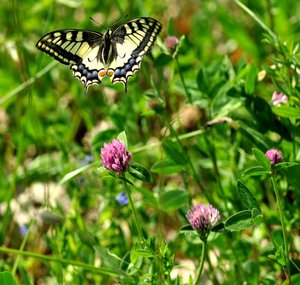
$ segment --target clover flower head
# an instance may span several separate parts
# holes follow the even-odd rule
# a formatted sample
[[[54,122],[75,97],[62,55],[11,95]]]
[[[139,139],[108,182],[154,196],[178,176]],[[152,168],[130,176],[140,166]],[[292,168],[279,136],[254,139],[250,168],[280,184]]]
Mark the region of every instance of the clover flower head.
[[[168,50],[170,53],[174,53],[175,50],[179,43],[179,41],[177,37],[175,36],[167,36],[164,40],[165,45]]]
[[[219,211],[216,209],[211,205],[206,205],[202,203],[200,203],[192,208],[192,209],[188,211],[186,217],[190,223],[194,230],[196,230],[200,235],[201,239],[206,239],[206,238],[209,233],[211,229],[221,218]]]
[[[274,91],[272,95],[272,104],[275,106],[280,106],[282,104],[287,104],[288,102],[288,98],[285,94],[275,91]]]
[[[129,165],[131,158],[131,153],[127,150],[125,145],[121,141],[114,139],[113,139],[111,143],[105,143],[103,148],[101,150],[101,160],[104,167],[105,168],[118,174],[121,174],[128,170]]]
[[[265,154],[265,155],[269,160],[272,166],[273,165],[274,165],[280,162],[282,162],[283,158],[283,157],[282,153],[278,150],[273,148],[273,149],[268,150]]]

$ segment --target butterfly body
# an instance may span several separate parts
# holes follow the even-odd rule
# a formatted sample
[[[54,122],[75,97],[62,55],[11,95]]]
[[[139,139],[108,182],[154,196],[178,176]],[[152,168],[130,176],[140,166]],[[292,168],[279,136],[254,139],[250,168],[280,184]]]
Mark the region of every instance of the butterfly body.
[[[100,84],[104,76],[110,76],[112,83],[120,82],[125,85],[125,91],[127,91],[128,78],[140,69],[141,62],[143,57],[151,48],[154,43],[157,36],[161,30],[161,25],[157,20],[147,17],[142,17],[130,21],[115,28],[108,29],[105,34],[87,30],[60,30],[51,32],[42,37],[37,44],[37,48],[50,55],[63,64],[69,65],[75,78],[77,78],[84,84],[86,88],[93,84]]]

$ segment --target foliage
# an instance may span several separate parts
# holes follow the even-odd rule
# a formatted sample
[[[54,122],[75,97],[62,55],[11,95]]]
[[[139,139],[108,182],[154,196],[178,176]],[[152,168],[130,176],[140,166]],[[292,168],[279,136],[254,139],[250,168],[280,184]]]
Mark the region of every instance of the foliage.
[[[197,280],[202,284],[296,284],[300,278],[299,243],[300,166],[299,123],[300,114],[299,15],[300,6],[297,1],[257,2],[219,1],[84,1],[80,0],[34,1],[5,0],[0,7],[0,104],[0,239],[1,243],[0,284],[158,284],[196,284]],[[87,94],[79,81],[72,77],[72,72],[35,48],[37,40],[49,31],[68,28],[102,30],[127,15],[131,18],[148,15],[160,21],[164,28],[150,54],[144,57],[141,70],[129,79],[127,95],[121,84],[111,84],[108,77],[101,85],[90,87]],[[186,219],[187,210],[199,202],[211,204],[220,211],[222,221],[212,227],[207,243],[203,243]],[[100,151],[104,144],[119,138],[132,154],[132,162],[124,175],[111,174],[101,166]],[[272,166],[264,153],[273,147],[283,152],[283,161]],[[271,98],[274,91],[287,95],[288,102],[275,107]],[[164,41],[167,36],[176,36],[180,42],[170,51]],[[120,205],[115,199],[120,192],[126,192],[130,203]]]

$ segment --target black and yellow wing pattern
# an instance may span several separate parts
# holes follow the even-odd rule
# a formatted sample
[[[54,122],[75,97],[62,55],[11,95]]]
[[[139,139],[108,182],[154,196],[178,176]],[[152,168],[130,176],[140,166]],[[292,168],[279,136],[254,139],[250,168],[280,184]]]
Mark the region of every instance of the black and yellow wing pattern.
[[[70,66],[75,78],[77,78],[85,85],[86,89],[93,84],[100,84],[104,76],[109,76],[112,83],[120,82],[125,85],[125,90],[127,93],[128,78],[140,69],[142,58],[151,48],[161,30],[162,26],[157,20],[149,17],[142,17],[127,22],[115,28],[108,29],[105,34],[87,30],[59,30],[48,33],[37,42],[36,47],[62,63]]]

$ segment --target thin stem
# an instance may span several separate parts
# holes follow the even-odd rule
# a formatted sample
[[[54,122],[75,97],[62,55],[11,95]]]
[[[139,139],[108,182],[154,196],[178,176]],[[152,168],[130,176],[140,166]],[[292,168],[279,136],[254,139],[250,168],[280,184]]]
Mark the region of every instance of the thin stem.
[[[174,137],[170,137],[170,140],[174,141],[181,140],[179,141],[183,140],[196,137],[204,134],[206,132],[202,129],[194,131],[185,134]],[[148,149],[156,148],[161,146],[161,142],[156,142],[140,147],[136,148],[131,152],[133,153],[137,153],[142,152]]]
[[[75,261],[74,260],[58,258],[46,255],[44,255],[32,252],[19,250],[10,248],[2,247],[0,247],[0,252],[19,255],[26,256],[39,259],[44,261],[60,263],[68,265],[72,265],[90,271],[100,274],[109,275],[109,276],[118,277],[120,274],[113,269],[104,267],[97,267],[91,264],[84,263]]]
[[[174,137],[174,141],[176,141],[181,148],[184,154],[186,154],[185,156],[188,166],[189,166],[192,173],[192,177],[193,177],[199,189],[203,191],[203,193],[208,201],[212,204],[213,204],[213,200],[209,192],[204,190],[205,188],[200,179],[199,180],[199,176],[197,173],[191,160],[189,155],[187,155],[183,146],[182,145],[180,138],[174,129],[172,125],[173,124],[169,124],[169,128],[170,132]]]
[[[285,261],[287,269],[287,278],[288,284],[291,284],[290,277],[290,270],[289,253],[287,241],[286,236],[286,229],[283,216],[283,210],[280,197],[278,190],[276,186],[275,180],[273,176],[271,176],[271,179],[272,183],[276,198],[278,208],[279,212],[280,219],[282,230],[283,243],[284,249]]]
[[[253,19],[261,26],[261,28],[265,30],[272,38],[276,40],[277,37],[276,36],[262,21],[258,16],[246,6],[239,1],[238,0],[234,0],[234,2],[238,5]]]
[[[275,28],[274,21],[274,16],[272,10],[273,7],[272,6],[271,0],[267,0],[266,3],[267,1],[267,11],[269,18],[270,23],[270,27],[271,31],[274,31],[274,26]]]
[[[179,64],[178,58],[176,55],[175,59],[179,74],[181,80],[186,94],[188,99],[189,103],[192,104],[192,101],[191,96],[187,88],[183,75],[181,71],[181,68]]]
[[[17,95],[22,91],[33,84],[37,79],[41,77],[53,68],[57,63],[58,62],[52,62],[49,64],[40,71],[33,77],[30,78],[26,81],[21,84],[13,90],[7,94],[0,98],[0,105],[4,104],[9,100],[10,100]]]
[[[134,219],[135,224],[137,229],[140,241],[141,243],[145,239],[143,234],[140,222],[137,217],[137,215],[134,204],[132,199],[131,194],[130,188],[129,187],[125,180],[124,183],[125,188],[129,201],[129,203],[131,207]]]
[[[207,247],[207,243],[206,241],[202,243],[202,251],[200,261],[198,265],[197,272],[196,271],[196,276],[195,280],[194,285],[198,285],[199,283],[200,278],[202,274],[204,263]]]
[[[23,251],[25,247],[29,237],[29,234],[31,230],[33,223],[33,221],[31,221],[27,231],[22,242],[19,250],[22,251]],[[17,258],[16,257],[11,273],[12,271],[12,275],[15,276],[17,268],[19,264],[20,259],[20,255],[18,255]]]

